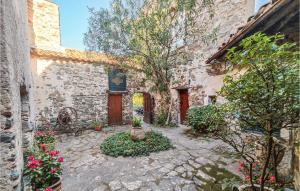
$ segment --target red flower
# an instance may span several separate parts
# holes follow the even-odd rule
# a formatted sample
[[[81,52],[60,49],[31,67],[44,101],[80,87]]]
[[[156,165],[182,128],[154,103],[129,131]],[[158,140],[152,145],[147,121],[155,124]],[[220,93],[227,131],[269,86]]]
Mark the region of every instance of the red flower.
[[[269,180],[270,178],[270,184],[274,183],[275,181],[275,176],[270,176]]]
[[[44,136],[44,132],[42,131],[37,131],[36,134],[36,136]]]
[[[246,175],[245,180],[249,182],[250,180],[250,176],[247,176]]]
[[[28,155],[28,159],[27,157],[28,161],[34,160],[34,156],[30,155],[29,157]]]
[[[50,172],[52,173],[56,173],[56,169],[51,169]]]
[[[55,157],[57,154],[57,152],[55,151],[50,151],[50,155],[51,157]]]
[[[47,152],[47,146],[44,144],[40,144],[40,148],[45,152]]]
[[[259,184],[261,184],[261,179],[262,178],[258,177],[257,182]]]
[[[53,191],[53,189],[48,187],[49,188],[45,188],[44,191]]]
[[[29,168],[34,169],[38,167],[38,161],[34,159],[30,161],[29,161],[27,165],[28,167]]]
[[[57,160],[59,162],[63,162],[64,161],[63,157],[58,157]]]

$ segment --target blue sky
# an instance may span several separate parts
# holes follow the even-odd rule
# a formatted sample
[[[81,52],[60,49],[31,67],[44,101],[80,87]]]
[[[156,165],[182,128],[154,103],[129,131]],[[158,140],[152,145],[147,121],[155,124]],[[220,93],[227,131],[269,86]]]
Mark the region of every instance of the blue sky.
[[[111,0],[54,0],[54,2],[58,4],[60,8],[60,14],[61,36],[62,46],[69,48],[74,48],[84,50],[85,48],[83,44],[83,34],[87,31],[88,25],[88,21],[89,13],[87,7],[93,7],[97,9],[101,8],[109,8]],[[263,4],[270,0],[256,0],[256,10]]]
[[[89,13],[87,7],[95,7],[97,10],[101,7],[106,8],[110,6],[111,0],[52,0],[59,5],[60,13],[61,36],[62,46],[69,48],[74,48],[84,50],[85,48],[83,44],[83,34],[87,31],[88,25],[88,21]]]

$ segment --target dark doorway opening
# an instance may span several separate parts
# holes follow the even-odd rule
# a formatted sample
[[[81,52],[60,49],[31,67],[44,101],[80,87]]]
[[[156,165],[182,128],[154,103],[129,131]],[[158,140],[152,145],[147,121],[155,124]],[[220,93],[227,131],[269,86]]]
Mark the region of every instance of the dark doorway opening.
[[[132,100],[133,104],[133,116],[138,118],[142,120],[146,123],[151,124],[153,123],[153,103],[151,95],[148,93],[134,93],[133,96]]]

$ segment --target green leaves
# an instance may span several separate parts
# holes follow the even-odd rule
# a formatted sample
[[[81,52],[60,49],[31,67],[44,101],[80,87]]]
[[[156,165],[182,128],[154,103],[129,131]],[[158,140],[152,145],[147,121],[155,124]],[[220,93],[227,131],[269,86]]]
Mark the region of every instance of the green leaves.
[[[276,129],[284,128],[289,124],[299,120],[299,90],[299,51],[294,43],[284,42],[284,35],[280,34],[272,36],[268,36],[262,33],[257,33],[241,41],[239,47],[229,49],[226,57],[231,65],[230,70],[233,71],[240,69],[240,74],[233,78],[230,72],[224,80],[224,86],[220,92],[232,105],[234,110],[240,113],[238,120],[242,127],[255,128],[259,126],[265,131],[276,131]]]
[[[224,126],[226,122],[225,121],[224,117],[219,110],[218,106],[214,105],[208,105],[206,106],[190,108],[188,112],[188,121],[189,125],[193,127],[193,130],[197,132],[213,132],[222,126]]]
[[[199,2],[194,0],[113,0],[111,9],[101,9],[98,11],[91,9],[89,21],[89,29],[84,38],[84,43],[89,49],[106,53],[115,56],[121,60],[125,57],[136,64],[143,72],[148,80],[152,82],[153,86],[151,89],[161,94],[168,94],[171,79],[173,74],[171,70],[180,64],[186,64],[191,56],[186,52],[179,48],[188,44],[186,42],[193,43],[204,38],[207,42],[210,38],[206,29],[202,29],[207,27],[210,19],[201,21],[201,25],[196,25],[196,21],[199,20],[201,14],[205,12],[213,13],[213,0],[207,0]]]
[[[126,132],[121,132],[113,135],[105,139],[102,143],[100,147],[103,153],[114,157],[121,156],[137,156],[148,155],[152,152],[156,152],[160,151],[167,150],[173,147],[169,139],[161,134],[153,131],[149,132],[146,132],[145,136],[145,140],[141,141],[133,141],[130,136],[130,133]]]

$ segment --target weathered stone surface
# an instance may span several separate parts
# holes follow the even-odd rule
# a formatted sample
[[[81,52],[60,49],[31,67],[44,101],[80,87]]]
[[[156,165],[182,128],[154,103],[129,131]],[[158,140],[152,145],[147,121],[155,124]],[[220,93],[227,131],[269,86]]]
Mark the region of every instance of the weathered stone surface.
[[[115,181],[111,181],[109,184],[109,186],[112,191],[121,189],[122,187],[122,185],[120,181],[118,180],[113,180]]]
[[[15,134],[10,132],[1,132],[0,137],[0,142],[6,143],[10,143],[15,137]]]
[[[139,141],[145,139],[145,132],[143,128],[132,128],[130,131],[131,139],[135,141]]]
[[[90,190],[105,188],[103,185],[107,185],[107,188],[111,190],[164,190],[181,190],[192,191],[201,190],[201,186],[207,183],[206,181],[215,180],[215,178],[206,174],[198,172],[199,169],[206,168],[208,163],[199,163],[195,162],[199,155],[203,156],[200,161],[205,161],[205,156],[208,156],[213,159],[217,159],[220,157],[211,157],[220,154],[215,152],[213,148],[217,147],[220,142],[212,140],[203,141],[195,140],[191,140],[182,133],[182,128],[174,129],[157,129],[170,139],[177,148],[157,153],[151,153],[150,156],[136,157],[119,157],[115,158],[102,154],[99,148],[99,144],[108,136],[121,131],[125,131],[130,132],[131,126],[113,127],[110,131],[102,132],[86,131],[81,135],[77,137],[62,135],[59,136],[60,143],[58,145],[58,149],[61,150],[61,154],[65,157],[63,180],[63,191],[76,191],[85,190],[88,184]],[[231,168],[233,160],[228,160],[228,165],[224,168]],[[211,150],[207,148],[206,143],[210,145]],[[197,168],[192,165],[194,163],[199,165]],[[193,152],[193,156],[189,154]],[[153,130],[151,126],[148,127]],[[204,156],[202,153],[206,153]],[[213,162],[218,163],[218,161]]]

